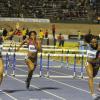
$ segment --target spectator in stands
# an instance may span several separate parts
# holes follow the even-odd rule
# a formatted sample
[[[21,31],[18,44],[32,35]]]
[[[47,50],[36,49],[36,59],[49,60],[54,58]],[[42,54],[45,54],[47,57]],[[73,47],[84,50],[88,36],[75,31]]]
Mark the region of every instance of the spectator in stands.
[[[23,40],[25,40],[26,36],[26,29],[24,27],[21,32],[22,32]]]
[[[3,34],[3,29],[0,29],[0,36],[4,35]]]
[[[43,41],[44,35],[43,29],[40,29],[39,36],[41,40],[42,41]]]
[[[55,37],[56,29],[55,24],[52,25],[52,31],[53,37],[54,47],[56,45],[56,41]]]
[[[27,27],[26,32],[26,38],[29,38],[29,29]]]
[[[48,30],[47,28],[44,34],[45,40],[46,38],[47,45],[49,45],[49,41],[48,34]]]
[[[6,28],[4,28],[3,31],[3,37],[5,38],[6,37],[8,32]]]
[[[54,25],[53,23],[52,28],[53,39],[55,39],[55,30],[56,32],[55,23]]]
[[[44,34],[45,36],[43,37],[48,38],[48,31],[47,28]]]
[[[3,37],[1,33],[0,36],[0,46],[3,42]]]
[[[8,33],[9,37],[10,35],[9,40],[12,40],[14,32],[12,28],[11,28],[9,32]]]
[[[64,36],[60,33],[58,37],[59,46],[62,46],[63,48],[64,44]]]
[[[14,33],[15,37],[16,39],[17,37],[17,42],[21,42],[22,40],[22,34],[20,30],[18,29],[16,29]]]
[[[81,33],[82,32],[78,31],[78,38],[80,41],[81,37]]]

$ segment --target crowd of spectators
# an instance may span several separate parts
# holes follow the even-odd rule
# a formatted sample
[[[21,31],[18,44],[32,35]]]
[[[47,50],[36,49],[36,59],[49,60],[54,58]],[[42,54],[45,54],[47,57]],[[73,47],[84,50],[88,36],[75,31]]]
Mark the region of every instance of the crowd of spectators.
[[[88,8],[89,4],[93,6],[94,7],[96,0],[27,0],[29,1],[25,0],[1,0],[0,5],[1,5],[0,10],[0,16],[3,17],[7,17],[5,16],[12,17],[24,17],[25,19],[25,17],[29,18],[27,17],[36,18],[48,18],[56,20],[63,20],[77,18],[87,18],[88,16]]]
[[[12,16],[24,17],[41,18],[50,17],[50,18],[54,17],[58,19],[64,19],[68,17],[82,17],[86,16],[87,12],[87,11],[84,0],[27,0],[29,1],[25,0],[2,0],[1,4],[3,5],[1,6],[4,6],[2,10],[4,9],[4,10],[6,9],[8,14],[10,15],[8,16],[14,17]]]

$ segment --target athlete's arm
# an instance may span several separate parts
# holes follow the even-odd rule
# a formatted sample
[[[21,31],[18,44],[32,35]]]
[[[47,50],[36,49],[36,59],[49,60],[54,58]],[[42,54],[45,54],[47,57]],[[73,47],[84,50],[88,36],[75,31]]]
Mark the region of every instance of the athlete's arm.
[[[23,44],[24,45],[26,42],[27,44],[27,40],[22,41],[21,43],[16,50],[17,51],[19,51]]]

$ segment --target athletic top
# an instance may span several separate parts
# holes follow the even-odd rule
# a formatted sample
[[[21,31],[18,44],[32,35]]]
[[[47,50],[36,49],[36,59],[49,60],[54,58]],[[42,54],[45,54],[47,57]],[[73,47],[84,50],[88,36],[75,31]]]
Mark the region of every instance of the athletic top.
[[[97,50],[93,48],[92,48],[90,44],[88,44],[87,47],[87,57],[90,58],[95,59],[96,58]]]
[[[33,43],[32,39],[29,39],[28,51],[33,52],[33,53],[37,52],[37,47],[36,49],[37,42],[36,41]]]

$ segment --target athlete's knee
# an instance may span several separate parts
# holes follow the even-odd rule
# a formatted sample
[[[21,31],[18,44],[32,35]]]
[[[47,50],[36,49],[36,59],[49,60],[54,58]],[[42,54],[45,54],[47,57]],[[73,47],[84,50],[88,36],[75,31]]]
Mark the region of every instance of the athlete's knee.
[[[36,69],[36,65],[34,63],[32,70],[34,71]]]
[[[0,75],[0,82],[3,78],[3,72],[1,72]]]
[[[87,75],[89,79],[93,79],[93,73],[89,73],[89,71]]]
[[[93,79],[95,77],[92,75],[88,75],[88,76],[89,79]]]
[[[3,73],[3,68],[0,68],[0,75],[4,74]]]
[[[1,72],[0,77],[3,77],[3,73],[2,74]]]
[[[87,69],[86,70],[88,78],[93,78],[93,72]]]

